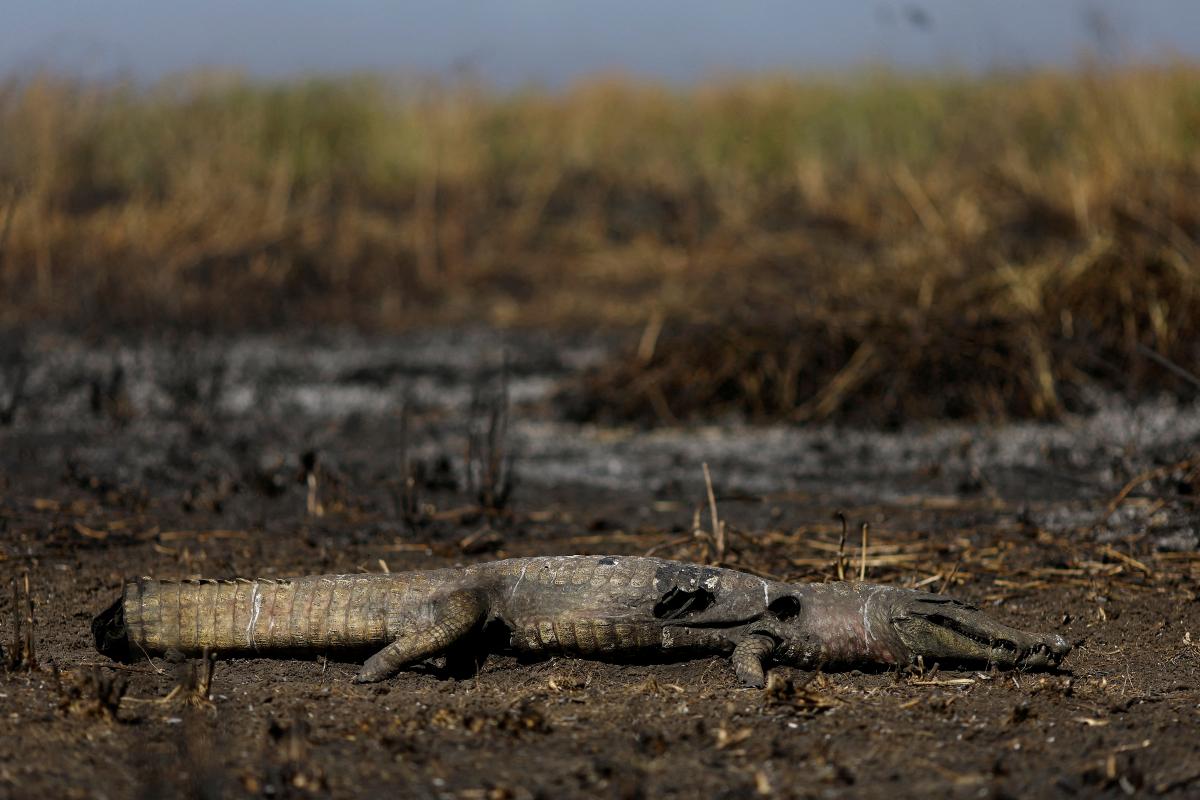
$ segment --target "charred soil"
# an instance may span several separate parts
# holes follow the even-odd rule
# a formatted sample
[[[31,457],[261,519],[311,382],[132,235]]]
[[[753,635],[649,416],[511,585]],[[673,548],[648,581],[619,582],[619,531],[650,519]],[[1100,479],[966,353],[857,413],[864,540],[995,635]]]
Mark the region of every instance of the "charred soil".
[[[814,429],[685,430],[649,433],[574,428],[555,423],[546,386],[585,359],[587,348],[509,339],[507,367],[440,376],[437,341],[336,339],[289,351],[284,339],[190,343],[187,369],[167,344],[92,343],[48,335],[29,339],[22,401],[0,435],[0,610],[4,663],[0,676],[0,795],[82,797],[375,795],[458,798],[732,796],[814,797],[1192,795],[1200,784],[1193,746],[1200,731],[1200,618],[1195,411],[1171,406],[1113,411],[1112,417],[1036,427],[927,429],[888,434]],[[707,560],[798,581],[853,577],[952,592],[1023,628],[1061,631],[1076,647],[1058,673],[947,671],[809,673],[778,667],[767,690],[743,689],[719,658],[658,665],[490,657],[475,674],[450,674],[436,662],[379,685],[352,685],[356,665],[317,655],[301,659],[149,660],[117,666],[95,652],[88,625],[129,576],[263,576],[415,569],[521,555],[606,552]],[[702,471],[709,462],[724,536],[715,536]],[[494,339],[450,341],[485,365]],[[602,452],[605,466],[570,471],[586,452]],[[512,408],[493,398],[502,376]],[[860,523],[869,523],[864,556]]]

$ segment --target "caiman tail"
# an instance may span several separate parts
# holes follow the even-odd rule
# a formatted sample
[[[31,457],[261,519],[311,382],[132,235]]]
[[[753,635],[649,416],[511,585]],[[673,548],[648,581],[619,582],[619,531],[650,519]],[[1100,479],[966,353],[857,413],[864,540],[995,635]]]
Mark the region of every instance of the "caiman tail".
[[[124,598],[122,595],[105,610],[93,618],[91,626],[98,651],[116,661],[125,662],[131,660],[130,649],[124,617]]]
[[[117,660],[128,660],[144,653],[161,653],[174,649],[190,655],[209,649],[221,653],[303,651],[380,646],[387,641],[386,628],[396,579],[386,575],[328,575],[291,579],[186,580],[167,581],[144,578],[126,584],[121,598],[93,620],[92,628],[98,650]]]

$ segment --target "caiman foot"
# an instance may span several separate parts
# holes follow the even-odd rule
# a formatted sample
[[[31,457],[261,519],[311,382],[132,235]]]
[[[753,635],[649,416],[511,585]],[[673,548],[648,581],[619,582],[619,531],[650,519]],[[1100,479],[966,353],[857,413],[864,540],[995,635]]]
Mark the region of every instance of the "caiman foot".
[[[762,689],[765,685],[764,660],[774,652],[777,643],[769,635],[755,633],[747,636],[736,645],[731,657],[731,661],[738,679],[747,687]]]

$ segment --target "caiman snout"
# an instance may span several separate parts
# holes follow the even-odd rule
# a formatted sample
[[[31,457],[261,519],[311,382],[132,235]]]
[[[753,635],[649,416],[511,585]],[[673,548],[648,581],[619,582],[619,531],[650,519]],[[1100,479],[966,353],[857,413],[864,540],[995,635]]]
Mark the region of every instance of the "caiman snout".
[[[1043,635],[1025,632],[1000,623],[974,606],[952,599],[930,594],[917,594],[898,599],[890,614],[890,623],[914,660],[919,654],[928,662],[993,664],[1005,668],[1042,669],[1057,667],[1072,648],[1062,636],[1054,634]]]

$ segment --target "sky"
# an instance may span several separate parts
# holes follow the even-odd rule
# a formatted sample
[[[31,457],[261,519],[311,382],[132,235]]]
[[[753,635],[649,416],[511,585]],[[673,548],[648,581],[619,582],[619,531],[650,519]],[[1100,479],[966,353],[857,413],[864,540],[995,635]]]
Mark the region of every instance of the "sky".
[[[1050,65],[1070,66],[1087,57],[1121,62],[1200,58],[1200,0],[711,0],[348,0],[209,0],[203,3],[155,0],[0,0],[0,72],[10,74],[48,69],[86,77],[121,77],[147,81],[195,68],[231,68],[265,78],[366,71],[418,76],[471,76],[503,89],[531,84],[558,88],[595,73],[620,73],[680,84],[731,73],[771,71],[837,71],[882,64],[902,69],[980,71]]]

